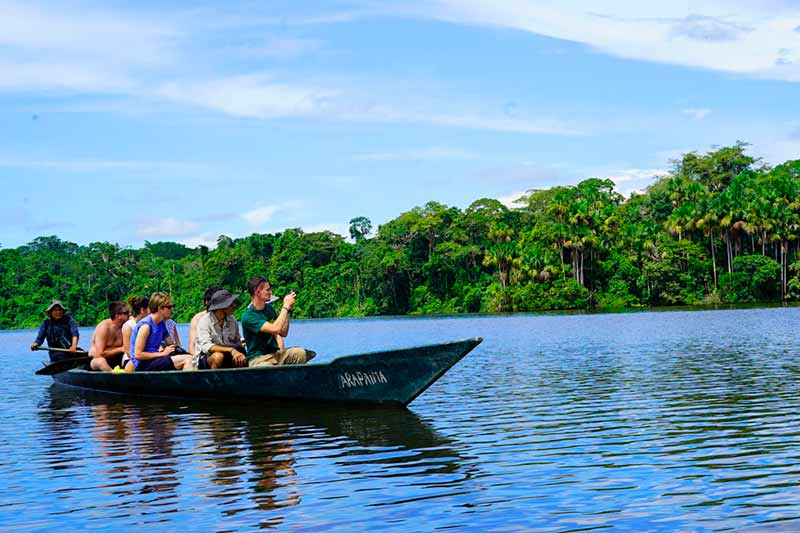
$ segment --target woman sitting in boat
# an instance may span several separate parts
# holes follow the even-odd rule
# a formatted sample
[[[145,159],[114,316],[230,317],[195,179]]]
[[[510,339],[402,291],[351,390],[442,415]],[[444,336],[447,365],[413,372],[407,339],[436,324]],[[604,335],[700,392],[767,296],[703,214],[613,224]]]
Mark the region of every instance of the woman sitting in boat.
[[[128,304],[133,315],[122,325],[123,346],[125,350],[125,354],[122,366],[126,371],[130,372],[134,370],[133,364],[130,362],[131,356],[131,339],[133,330],[138,322],[150,313],[149,306],[149,298],[146,296],[135,296],[128,299]]]
[[[164,321],[172,317],[174,305],[169,295],[159,292],[151,294],[149,304],[150,314],[137,323],[132,334],[131,343],[131,360],[136,371],[158,371],[181,370],[186,364],[190,364],[191,355],[187,353],[173,355],[177,347],[172,341],[165,325]],[[167,345],[162,347],[163,341],[167,341]]]
[[[78,349],[79,332],[77,323],[72,317],[68,315],[68,311],[60,301],[55,300],[47,307],[46,311],[48,318],[41,323],[36,339],[29,349],[36,350],[46,339],[49,348],[65,349],[74,352]],[[50,351],[49,355],[51,363],[75,356],[72,354]]]

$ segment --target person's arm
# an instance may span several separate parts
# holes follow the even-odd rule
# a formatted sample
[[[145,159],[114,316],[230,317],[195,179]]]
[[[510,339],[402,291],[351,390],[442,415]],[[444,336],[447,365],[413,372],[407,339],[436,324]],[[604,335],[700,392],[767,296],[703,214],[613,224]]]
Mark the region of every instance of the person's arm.
[[[35,340],[30,347],[32,351],[36,350],[44,341],[46,336],[46,331],[48,323],[48,320],[44,320],[40,326]]]
[[[123,325],[122,330],[123,343],[122,345],[125,355],[130,359],[130,342],[132,334],[132,328],[127,323]]]
[[[169,345],[157,352],[145,352],[144,349],[150,333],[150,326],[147,324],[143,324],[138,331],[134,351],[134,355],[137,360],[149,360],[164,356],[171,355],[175,348],[175,345]]]
[[[77,346],[79,339],[80,334],[79,333],[77,322],[70,316],[69,321],[71,336],[71,345],[69,350],[73,352],[77,350]]]
[[[94,346],[95,354],[94,352],[94,357],[101,357],[106,358],[118,355],[124,352],[123,346],[112,348],[107,348],[108,329],[105,325],[98,328],[98,330],[95,335]]]
[[[180,346],[182,346],[181,343],[179,336],[178,330],[177,323],[175,322],[173,327],[170,332],[170,336],[172,339],[175,345]]]
[[[284,342],[284,338],[280,335],[275,335],[276,342],[278,343],[279,349],[279,350],[283,350],[285,349]]]
[[[266,333],[283,337],[288,336],[289,328],[289,317],[292,311],[295,301],[296,296],[293,290],[288,295],[284,297],[282,308],[274,322],[271,323],[267,321],[263,323],[259,331]]]
[[[212,332],[209,320],[210,314],[204,316],[198,321],[195,341],[198,353],[210,353],[214,345],[212,337]]]
[[[189,340],[189,345],[187,348],[190,353],[195,354],[196,350],[199,354],[199,350],[197,350],[195,345],[197,341],[197,327],[199,320],[198,315],[195,315],[192,319],[190,323]]]

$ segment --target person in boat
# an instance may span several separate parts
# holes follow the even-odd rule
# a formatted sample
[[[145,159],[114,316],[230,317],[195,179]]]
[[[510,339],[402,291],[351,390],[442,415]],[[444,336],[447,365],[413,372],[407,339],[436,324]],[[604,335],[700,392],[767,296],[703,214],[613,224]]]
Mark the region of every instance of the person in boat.
[[[92,358],[90,365],[91,370],[109,372],[117,367],[122,368],[125,351],[123,344],[122,327],[131,316],[126,302],[116,301],[109,304],[109,317],[97,324],[93,335],[89,354]]]
[[[223,288],[219,287],[210,287],[204,292],[203,301],[204,310],[197,313],[193,316],[190,322],[188,350],[193,354],[199,353],[196,347],[197,327],[200,319],[208,313],[208,308],[212,295]]]
[[[68,350],[74,352],[78,350],[79,333],[77,322],[69,315],[68,311],[60,301],[55,300],[47,307],[46,312],[48,316],[41,324],[35,340],[29,348],[33,351],[38,349],[46,339],[48,347]],[[49,351],[50,362],[55,362],[75,356],[74,355],[61,352]]]
[[[281,311],[276,313],[272,305],[268,303],[272,294],[270,283],[265,277],[257,276],[250,279],[248,283],[248,291],[252,299],[251,304],[242,315],[242,327],[247,350],[248,366],[255,366],[294,364],[304,364],[310,360],[317,354],[313,351],[298,347],[283,349],[279,344],[278,339],[288,336],[290,321],[290,316],[295,303],[296,295],[293,290],[284,297]]]
[[[179,336],[177,326],[177,322],[171,318],[165,320],[165,326],[172,342],[172,343],[176,345],[176,349],[180,348],[180,350],[185,352],[181,347],[180,337]]]
[[[192,361],[194,369],[214,369],[247,366],[247,361],[241,341],[238,324],[234,315],[238,295],[234,295],[223,289],[214,293],[209,302],[208,311],[198,322],[197,329],[196,348]]]
[[[137,323],[133,331],[131,341],[131,360],[136,371],[154,371],[181,370],[185,364],[190,364],[191,355],[187,353],[175,354],[177,347],[170,337],[164,321],[171,318],[174,309],[174,305],[169,295],[159,292],[151,294],[149,302],[150,314]]]
[[[132,314],[122,327],[123,343],[123,347],[125,350],[122,367],[127,371],[133,371],[133,365],[130,361],[131,357],[130,354],[131,338],[133,330],[138,322],[149,314],[149,298],[146,296],[135,296],[128,299],[128,304],[131,310]]]

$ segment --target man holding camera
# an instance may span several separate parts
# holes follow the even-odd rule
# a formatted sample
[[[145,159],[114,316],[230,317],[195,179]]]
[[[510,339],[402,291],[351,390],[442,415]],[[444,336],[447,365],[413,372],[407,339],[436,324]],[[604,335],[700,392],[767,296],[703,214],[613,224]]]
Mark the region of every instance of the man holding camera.
[[[248,283],[248,291],[252,299],[251,305],[246,309],[241,319],[243,332],[247,348],[248,366],[255,366],[297,364],[304,364],[313,358],[317,353],[297,347],[282,349],[279,341],[288,335],[289,330],[290,316],[295,303],[296,295],[293,290],[284,297],[281,311],[276,313],[272,305],[268,303],[272,294],[270,283],[265,277],[257,276],[250,279]]]

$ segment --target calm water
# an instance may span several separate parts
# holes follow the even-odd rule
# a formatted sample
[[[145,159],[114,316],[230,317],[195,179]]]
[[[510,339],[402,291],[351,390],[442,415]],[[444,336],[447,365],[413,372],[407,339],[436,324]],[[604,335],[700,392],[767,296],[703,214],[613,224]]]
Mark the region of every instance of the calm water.
[[[264,529],[314,531],[437,531],[766,531],[800,531],[800,348],[797,344],[800,308],[754,310],[416,319],[378,319],[295,322],[290,341],[317,349],[321,361],[345,354],[479,336],[486,341],[405,410],[128,398],[72,390],[33,374],[46,354],[27,351],[35,332],[0,332],[0,391],[0,531],[69,531],[79,529],[130,531],[246,531]]]

